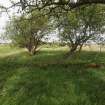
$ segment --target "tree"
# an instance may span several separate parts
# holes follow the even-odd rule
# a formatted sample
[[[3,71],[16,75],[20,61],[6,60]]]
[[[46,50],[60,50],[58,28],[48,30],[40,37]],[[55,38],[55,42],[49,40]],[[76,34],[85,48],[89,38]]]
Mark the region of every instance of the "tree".
[[[105,4],[105,0],[8,0],[12,3],[11,6],[8,7],[0,6],[0,8],[7,10],[6,11],[11,8],[16,6],[17,8],[17,6],[22,8],[22,10],[24,10],[31,7],[32,8],[34,8],[31,10],[37,10],[35,9],[40,10],[45,10],[49,11],[49,13],[53,10],[57,9],[56,10],[60,9],[66,11],[72,11],[70,10],[76,8],[86,5],[84,6],[88,6],[94,4]]]
[[[26,14],[19,17],[13,17],[12,21],[10,21],[6,28],[6,32],[7,34],[14,44],[17,44],[18,46],[27,48],[28,50],[31,54],[35,54],[37,51],[37,49],[41,42],[41,40],[45,34],[46,35],[48,33],[50,28],[48,22],[48,18],[46,17],[42,17],[39,12],[35,11],[30,14],[26,15]]]
[[[93,5],[89,7],[82,7],[77,10],[78,9],[73,10],[63,17],[63,19],[61,19],[59,27],[60,27],[61,33],[63,40],[67,42],[67,43],[70,48],[70,53],[68,54],[74,54],[74,52],[79,51],[81,51],[83,45],[89,40],[91,40],[98,35],[102,34],[105,31],[103,31],[105,27],[103,26],[105,25],[104,16],[105,15],[103,11],[105,11],[105,7],[101,5],[100,6],[98,5]]]
[[[20,0],[20,2],[23,10],[24,9],[27,7],[34,7],[41,10],[42,9],[48,8],[49,7],[51,9],[59,8],[59,7],[63,9],[64,10],[68,11],[69,10],[70,12],[71,9],[79,7],[85,5],[98,4],[98,3],[101,4],[105,4],[105,0],[34,0],[36,1],[30,0]]]

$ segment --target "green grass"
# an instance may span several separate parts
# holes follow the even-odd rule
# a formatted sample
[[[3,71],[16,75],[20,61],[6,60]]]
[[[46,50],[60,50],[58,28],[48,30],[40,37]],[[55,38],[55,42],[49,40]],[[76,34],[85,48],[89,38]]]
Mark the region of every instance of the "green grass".
[[[33,56],[29,55],[24,49],[15,48],[7,46],[0,46],[0,105],[105,105],[105,68],[100,68],[96,69],[88,68],[84,65],[90,63],[104,63],[105,61],[105,53],[92,52],[88,52],[84,51],[79,55],[75,57],[65,59],[64,55],[66,54],[68,49],[63,47],[49,48],[47,47],[42,49],[37,55]]]

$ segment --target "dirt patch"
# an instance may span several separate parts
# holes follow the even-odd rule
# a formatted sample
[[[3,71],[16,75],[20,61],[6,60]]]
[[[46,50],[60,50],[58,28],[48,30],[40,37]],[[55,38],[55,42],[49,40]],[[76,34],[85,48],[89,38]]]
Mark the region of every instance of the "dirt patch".
[[[92,63],[90,64],[86,64],[87,69],[88,68],[92,68],[97,69],[105,68],[105,64],[100,64]]]

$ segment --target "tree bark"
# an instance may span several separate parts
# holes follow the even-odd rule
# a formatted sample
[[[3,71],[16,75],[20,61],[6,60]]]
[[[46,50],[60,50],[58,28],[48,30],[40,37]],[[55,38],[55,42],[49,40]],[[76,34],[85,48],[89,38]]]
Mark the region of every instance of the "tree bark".
[[[30,38],[29,42],[26,46],[27,50],[28,48],[29,53],[32,53],[32,39]]]
[[[83,5],[85,5],[90,4],[88,5],[95,4],[105,4],[105,0],[79,0],[75,3],[69,3],[69,7],[71,7],[71,9],[79,7]]]
[[[81,44],[79,50],[79,52],[81,52],[83,45],[84,44]]]
[[[40,40],[39,39],[35,39],[34,37],[34,45],[32,50],[32,54],[35,55],[38,50],[37,50]]]
[[[67,9],[64,10],[68,10],[66,11],[73,9],[74,8],[81,7],[79,6],[90,4],[88,5],[95,4],[105,4],[105,0],[77,0],[77,2],[74,2],[74,0],[69,0],[71,1],[67,0],[69,1],[64,1],[60,0],[57,2],[53,1],[55,2],[51,2],[50,0],[40,7],[41,6],[37,6],[41,4],[35,4],[35,5],[28,4],[26,0],[20,0],[21,5],[23,10],[27,7],[36,7],[38,9],[42,9],[49,6],[50,7],[52,6],[50,5],[61,6],[63,9],[63,6],[67,5],[71,8]],[[34,2],[32,3],[34,4]],[[41,0],[41,1],[42,1],[43,0]]]
[[[71,49],[70,50],[66,55],[66,57],[72,57],[76,52],[78,45],[71,45]]]

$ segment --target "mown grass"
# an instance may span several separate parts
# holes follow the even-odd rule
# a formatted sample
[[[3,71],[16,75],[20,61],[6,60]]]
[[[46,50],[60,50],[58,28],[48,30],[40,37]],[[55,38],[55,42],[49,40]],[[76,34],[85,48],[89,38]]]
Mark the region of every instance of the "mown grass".
[[[33,56],[29,55],[24,49],[15,48],[7,46],[0,46],[0,105],[105,105],[105,68],[89,68],[85,66],[85,64],[92,63],[104,63],[105,61],[105,53],[91,52],[87,51],[89,52],[84,51],[79,55],[75,57],[71,58],[67,58],[65,59],[64,55],[66,54],[68,49],[63,47],[59,48],[57,46],[54,50],[54,48],[43,48],[37,55]]]

